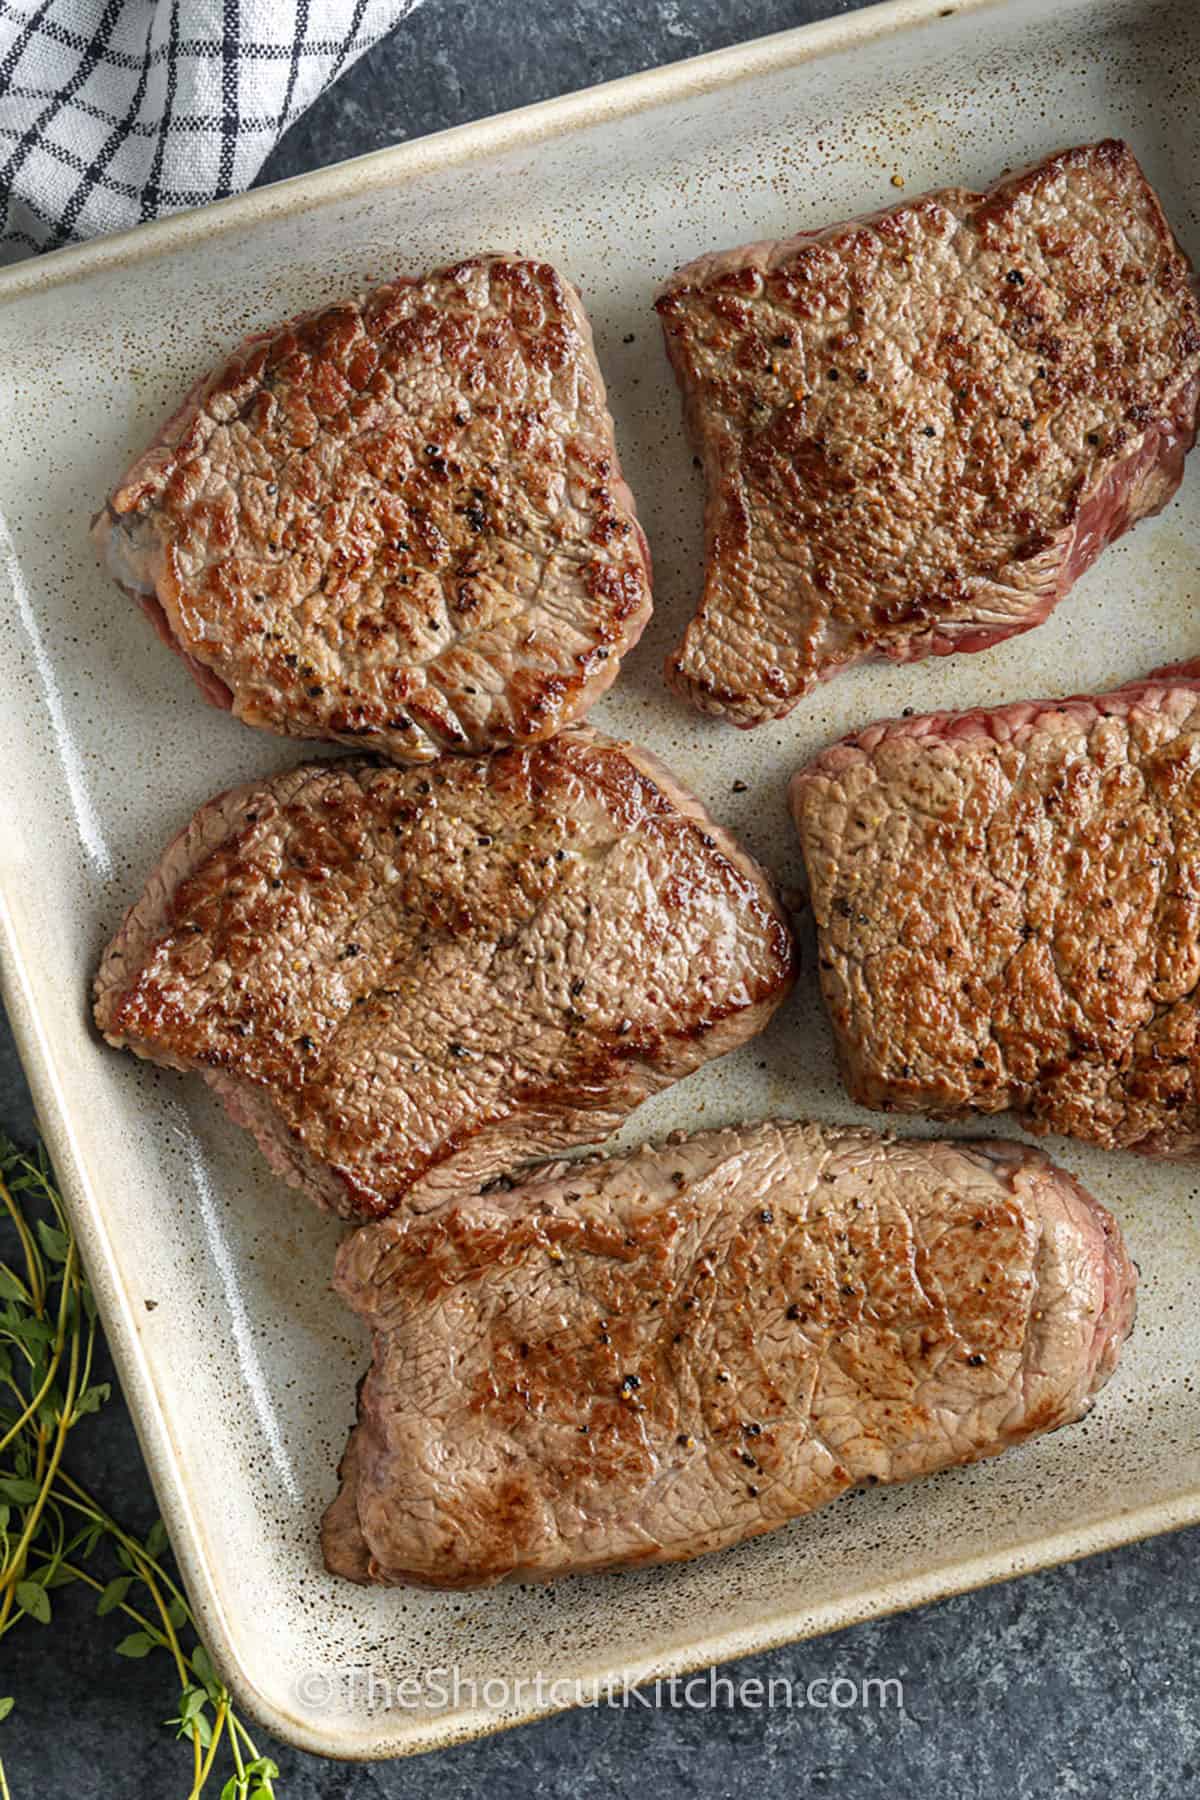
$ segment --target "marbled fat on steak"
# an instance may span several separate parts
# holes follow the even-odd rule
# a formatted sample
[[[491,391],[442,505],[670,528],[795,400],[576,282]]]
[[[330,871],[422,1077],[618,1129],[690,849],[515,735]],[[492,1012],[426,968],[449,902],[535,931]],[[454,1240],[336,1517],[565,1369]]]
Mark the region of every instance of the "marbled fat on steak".
[[[1200,318],[1191,269],[1133,155],[1123,143],[1106,142],[1064,152],[982,194],[953,189],[821,231],[699,259],[670,280],[657,305],[707,476],[707,574],[698,613],[668,661],[668,678],[694,705],[746,727],[785,714],[820,681],[869,656],[903,660],[983,648],[1041,622],[1107,543],[1172,497],[1195,434],[1200,382]]]
[[[648,753],[580,729],[533,748],[404,768],[353,759],[312,764],[221,796],[202,808],[162,859],[103,959],[96,986],[96,1020],[109,1041],[159,1063],[202,1072],[285,1177],[339,1214],[371,1217],[399,1205],[432,1208],[448,1195],[571,1145],[602,1140],[644,1098],[757,1033],[793,980],[793,939],[767,876]]]
[[[576,292],[546,263],[483,256],[312,314],[254,337],[194,390],[114,491],[94,533],[116,580],[142,600],[164,639],[182,654],[208,696],[250,724],[305,738],[336,739],[410,761],[542,740],[577,719],[609,687],[650,614],[649,556],[620,467],[588,322]]]
[[[1062,1132],[1112,1148],[1179,1156],[1200,1153],[1200,667],[1186,665],[1105,695],[905,718],[872,726],[817,756],[792,782],[792,805],[803,848],[819,940],[820,976],[849,1092],[862,1105],[945,1118],[1013,1109],[1030,1130]]]
[[[1042,1154],[1018,1145],[898,1141],[864,1131],[766,1123],[670,1141],[659,1148],[540,1171],[513,1192],[465,1197],[429,1218],[396,1217],[352,1233],[339,1250],[335,1286],[374,1332],[374,1362],[359,1392],[359,1418],[322,1531],[327,1567],[353,1580],[453,1588],[692,1558],[778,1526],[863,1483],[896,1482],[984,1457],[1081,1417],[1112,1370],[1133,1319],[1135,1276],[1113,1219]]]

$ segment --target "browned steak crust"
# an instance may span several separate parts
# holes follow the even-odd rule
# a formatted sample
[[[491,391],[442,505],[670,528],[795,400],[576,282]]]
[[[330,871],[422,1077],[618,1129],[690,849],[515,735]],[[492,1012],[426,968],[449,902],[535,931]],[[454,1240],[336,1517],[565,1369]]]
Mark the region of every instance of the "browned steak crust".
[[[668,677],[695,705],[747,727],[784,714],[819,681],[866,657],[913,658],[982,648],[1040,622],[1106,544],[1173,494],[1195,434],[1200,381],[1200,317],[1190,267],[1130,149],[1116,141],[1066,151],[982,194],[948,189],[875,216],[699,260],[671,280],[657,305],[707,473],[707,569],[699,612],[668,662]]]
[[[616,677],[621,656],[636,642],[650,611],[648,552],[619,466],[590,329],[576,292],[546,263],[484,256],[313,313],[253,338],[194,391],[116,488],[95,532],[117,580],[140,596],[211,698],[222,699],[246,722],[300,737],[338,739],[409,761],[541,740],[580,717]]]
[[[873,726],[826,751],[793,779],[792,804],[806,860],[818,933],[821,981],[849,1091],[863,1105],[942,1117],[1014,1109],[1031,1130],[1064,1132],[1109,1147],[1178,1156],[1200,1152],[1200,668],[1192,665],[1104,695],[896,720]]]
[[[399,1217],[353,1232],[340,1249],[335,1286],[374,1331],[374,1359],[322,1542],[329,1569],[350,1579],[455,1587],[689,1558],[773,1528],[863,1483],[896,1482],[983,1457],[1081,1417],[1113,1369],[1133,1317],[1135,1276],[1114,1222],[1070,1177],[1037,1152],[1015,1145],[900,1142],[863,1131],[767,1124],[671,1140],[660,1148],[541,1171],[511,1193],[466,1197],[430,1218]]]
[[[642,1099],[759,1031],[792,983],[794,950],[789,928],[765,874],[647,752],[578,730],[538,747],[481,758],[447,756],[421,770],[353,760],[321,762],[224,795],[203,807],[165,856],[104,957],[96,984],[96,1018],[107,1039],[154,1061],[202,1072],[287,1178],[347,1217],[436,1204],[445,1194],[566,1146],[604,1138]]]

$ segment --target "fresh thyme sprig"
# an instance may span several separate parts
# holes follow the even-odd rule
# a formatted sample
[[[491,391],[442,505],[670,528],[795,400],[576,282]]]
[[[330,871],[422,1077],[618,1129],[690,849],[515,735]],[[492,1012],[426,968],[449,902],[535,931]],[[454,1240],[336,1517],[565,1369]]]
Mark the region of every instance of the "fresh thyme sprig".
[[[110,1396],[109,1384],[92,1381],[97,1332],[95,1305],[71,1230],[43,1153],[27,1157],[0,1134],[0,1223],[15,1233],[16,1255],[0,1264],[0,1639],[21,1623],[47,1626],[53,1617],[52,1591],[77,1581],[97,1591],[97,1615],[123,1614],[135,1628],[114,1646],[117,1654],[136,1659],[162,1649],[172,1657],[179,1686],[178,1712],[167,1722],[191,1748],[190,1800],[205,1792],[223,1747],[233,1766],[219,1800],[271,1800],[278,1771],[271,1759],[260,1755],[197,1635],[187,1600],[163,1562],[168,1538],[160,1521],[143,1542],[124,1530],[63,1467],[69,1434],[83,1416],[97,1412]],[[0,1696],[0,1722],[13,1711],[14,1698]],[[12,1799],[0,1757],[0,1800]],[[115,1562],[119,1571],[106,1579],[102,1558]]]

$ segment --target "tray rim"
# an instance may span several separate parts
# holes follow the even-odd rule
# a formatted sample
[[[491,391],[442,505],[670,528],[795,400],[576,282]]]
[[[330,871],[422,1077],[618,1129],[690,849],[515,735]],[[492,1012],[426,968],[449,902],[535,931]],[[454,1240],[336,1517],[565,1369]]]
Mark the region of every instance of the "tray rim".
[[[574,134],[579,131],[936,24],[939,20],[1015,10],[1018,0],[881,0],[877,4],[433,133],[76,246],[71,246],[0,269],[0,305],[214,239],[257,222],[298,215],[480,158]],[[36,1117],[95,1291],[100,1316],[152,1485],[204,1641],[229,1688],[248,1713],[283,1741],[309,1753],[344,1761],[372,1761],[447,1747],[566,1710],[568,1701],[501,1714],[478,1708],[432,1718],[385,1715],[375,1739],[348,1738],[334,1719],[314,1721],[267,1698],[240,1651],[236,1624],[220,1600],[175,1444],[120,1277],[115,1252],[93,1203],[87,1156],[76,1130],[49,1032],[37,1013],[9,900],[7,859],[0,860],[0,992],[34,1101]],[[633,1684],[686,1673],[1081,1558],[1200,1521],[1200,1485],[1169,1498],[1029,1539],[1016,1547],[949,1562],[825,1602],[800,1619],[792,1609],[699,1639],[674,1652],[656,1652],[616,1669],[604,1662],[575,1673],[579,1683],[603,1682],[618,1672]],[[1091,11],[1103,0],[1062,0],[1061,14]]]

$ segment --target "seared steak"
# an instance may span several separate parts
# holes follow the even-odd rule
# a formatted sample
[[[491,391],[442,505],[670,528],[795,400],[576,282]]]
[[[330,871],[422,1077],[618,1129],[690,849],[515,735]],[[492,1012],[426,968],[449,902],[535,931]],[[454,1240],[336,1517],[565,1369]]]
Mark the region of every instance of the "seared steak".
[[[251,339],[193,392],[116,488],[95,532],[116,580],[141,598],[165,638],[181,651],[207,694],[249,723],[296,736],[342,740],[407,761],[431,760],[441,749],[478,750],[541,740],[580,717],[610,684],[650,613],[648,554],[620,468],[589,326],[576,292],[546,263],[483,256],[293,321]]]
[[[96,1019],[108,1040],[164,1065],[200,1070],[286,1178],[341,1215],[376,1216],[406,1201],[415,1208],[560,1148],[604,1138],[643,1098],[757,1033],[787,991],[793,974],[793,940],[765,874],[648,753],[580,730],[534,748],[482,758],[445,757],[421,770],[351,760],[320,762],[226,794],[203,807],[163,858],[103,959],[96,986]]]
[[[872,726],[819,755],[792,783],[792,802],[810,880],[823,988],[848,1088],[863,1105],[942,1117],[1014,1109],[1031,1130],[1064,1132],[1112,1148],[1185,1156],[1200,1151],[1200,665],[1191,665],[1102,696],[896,720]]]
[[[1058,1167],[1019,1145],[900,1142],[865,1131],[770,1123],[679,1139],[612,1159],[550,1167],[510,1193],[468,1197],[428,1218],[395,1217],[352,1233],[339,1250],[335,1286],[374,1331],[374,1362],[360,1390],[359,1419],[322,1532],[327,1567],[351,1579],[453,1587],[690,1558],[775,1527],[863,1483],[896,1482],[984,1457],[1081,1417],[1112,1370],[1133,1319],[1135,1276],[1112,1218]]]
[[[1111,141],[1062,153],[982,194],[953,189],[826,230],[703,258],[674,276],[657,303],[706,471],[708,572],[699,611],[668,663],[668,677],[696,706],[747,727],[784,714],[819,681],[868,656],[907,660],[981,648],[1040,623],[1105,545],[1173,495],[1194,437],[1200,384],[1200,316],[1189,266],[1129,148]]]

